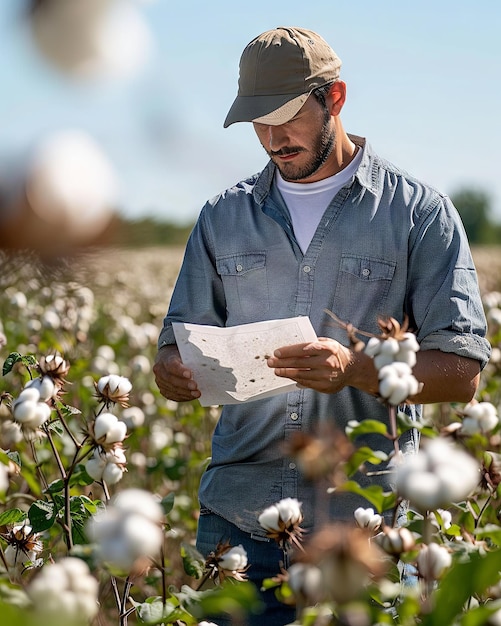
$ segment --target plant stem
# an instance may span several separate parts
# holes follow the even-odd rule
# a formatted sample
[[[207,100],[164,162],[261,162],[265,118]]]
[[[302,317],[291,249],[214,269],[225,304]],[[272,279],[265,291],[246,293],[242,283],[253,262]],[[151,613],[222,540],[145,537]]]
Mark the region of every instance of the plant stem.
[[[126,607],[132,585],[132,582],[127,578],[125,582],[120,607],[120,626],[127,626],[129,613],[126,609]]]
[[[397,422],[396,415],[397,407],[393,405],[389,405],[388,409],[389,413],[389,418],[391,434],[391,438],[393,442],[395,457],[398,458],[398,454],[400,450],[399,447],[397,428]]]
[[[46,434],[54,455],[64,486],[64,522],[63,529],[65,533],[65,538],[68,551],[71,551],[73,547],[71,510],[70,485],[71,472],[66,472],[60,456],[52,437],[49,426],[44,425],[43,428]]]
[[[66,432],[70,437],[72,439],[73,443],[77,449],[81,448],[81,444],[80,444],[67,424],[67,423],[60,409],[56,404],[55,407],[59,420],[60,420],[63,427]]]
[[[165,558],[163,546],[162,547],[160,551],[161,566],[162,578],[162,596],[163,606],[165,606],[167,597],[167,584],[165,572]]]

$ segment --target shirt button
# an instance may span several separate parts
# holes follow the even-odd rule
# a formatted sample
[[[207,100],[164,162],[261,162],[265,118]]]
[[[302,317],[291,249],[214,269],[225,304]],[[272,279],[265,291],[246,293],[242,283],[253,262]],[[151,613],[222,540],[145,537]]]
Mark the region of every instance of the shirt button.
[[[366,268],[365,267],[362,271],[362,275],[366,277],[368,277],[370,274],[370,269]]]
[[[308,265],[307,265],[303,267],[303,272],[308,273],[311,271],[311,267]]]
[[[294,462],[290,462],[292,463],[289,463],[289,469],[293,470],[296,469],[296,464]]]
[[[240,264],[239,263],[236,267],[237,272],[241,272],[243,270],[243,266]]]
[[[299,417],[297,413],[296,412],[292,412],[290,415],[290,419],[295,421],[298,420],[298,416]]]

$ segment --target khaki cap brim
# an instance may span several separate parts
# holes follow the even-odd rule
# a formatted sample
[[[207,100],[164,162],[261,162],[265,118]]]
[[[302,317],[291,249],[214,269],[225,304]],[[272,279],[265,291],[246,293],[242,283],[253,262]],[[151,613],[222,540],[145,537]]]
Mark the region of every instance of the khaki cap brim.
[[[292,98],[280,106],[258,117],[251,118],[250,115],[255,115],[257,106],[256,97],[249,97],[249,108],[248,115],[245,115],[245,97],[238,97],[230,110],[224,123],[225,128],[236,122],[253,122],[271,125],[280,125],[286,123],[296,115],[309,97],[309,92]],[[269,108],[270,103],[264,101],[272,99],[276,101],[277,96],[267,97],[262,95],[263,105],[267,105],[264,109]],[[290,98],[290,96],[284,96]]]

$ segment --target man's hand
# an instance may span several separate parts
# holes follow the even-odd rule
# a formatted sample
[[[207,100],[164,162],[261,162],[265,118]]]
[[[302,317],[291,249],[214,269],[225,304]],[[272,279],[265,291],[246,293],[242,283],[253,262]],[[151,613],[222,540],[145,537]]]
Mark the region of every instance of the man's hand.
[[[289,378],[296,381],[300,386],[310,388],[323,393],[337,393],[346,386],[364,387],[368,393],[377,393],[377,376],[370,357],[362,353],[355,352],[333,339],[321,337],[315,342],[298,344],[282,347],[276,350],[273,356],[268,359],[267,363],[269,367],[274,368],[277,376]]]
[[[158,352],[153,367],[156,383],[162,395],[168,399],[179,402],[192,400],[200,397],[200,393],[194,380],[192,371],[182,363],[177,346],[173,345],[168,345],[161,348]]]
[[[281,347],[274,352],[274,356],[267,359],[268,366],[274,368],[277,376],[289,378],[296,381],[300,386],[310,388],[323,393],[336,393],[348,385],[373,395],[378,395],[378,375],[371,358],[362,351],[358,352],[349,349],[335,340],[321,337],[314,342]],[[421,404],[444,402],[470,402],[478,388],[480,367],[477,361],[451,353],[447,353],[436,350],[422,350],[417,353],[417,362],[413,369],[413,373],[417,380],[423,384],[422,390],[408,401]]]

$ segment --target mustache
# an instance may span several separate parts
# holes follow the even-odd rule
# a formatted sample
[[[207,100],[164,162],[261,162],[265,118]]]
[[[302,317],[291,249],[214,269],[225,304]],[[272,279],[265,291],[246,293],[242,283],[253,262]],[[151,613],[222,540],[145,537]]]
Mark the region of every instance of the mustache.
[[[293,154],[301,152],[305,151],[304,150],[304,148],[298,147],[287,147],[277,151],[269,150],[268,152],[270,156],[285,156],[289,154]]]

